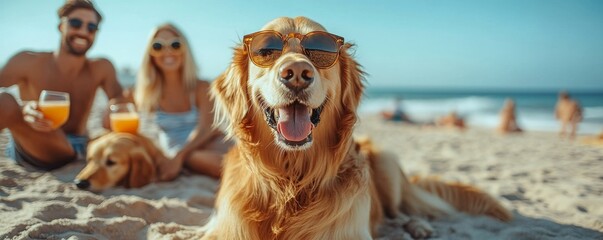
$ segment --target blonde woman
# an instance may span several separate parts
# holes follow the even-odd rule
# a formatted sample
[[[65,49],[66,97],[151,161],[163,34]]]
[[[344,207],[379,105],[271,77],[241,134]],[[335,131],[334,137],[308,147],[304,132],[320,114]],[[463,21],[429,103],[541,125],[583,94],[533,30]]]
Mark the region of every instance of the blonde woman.
[[[170,180],[176,178],[183,166],[195,172],[219,178],[221,171],[222,156],[231,144],[223,142],[223,134],[212,128],[213,116],[212,110],[213,104],[209,96],[209,83],[198,79],[197,74],[197,67],[191,52],[190,46],[182,32],[171,24],[164,24],[159,26],[153,31],[145,52],[133,94],[133,99],[139,111],[150,113],[156,123],[161,130],[160,139],[170,156],[174,156],[171,160],[160,163],[159,168],[161,180]]]

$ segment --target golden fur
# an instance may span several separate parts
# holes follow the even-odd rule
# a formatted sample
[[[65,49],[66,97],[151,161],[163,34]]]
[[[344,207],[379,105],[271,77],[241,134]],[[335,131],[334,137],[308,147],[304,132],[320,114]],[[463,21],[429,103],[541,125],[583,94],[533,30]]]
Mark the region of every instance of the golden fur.
[[[439,198],[411,184],[400,169],[394,154],[377,150],[366,138],[354,142],[352,135],[357,118],[356,111],[363,93],[363,74],[359,65],[348,52],[353,45],[346,42],[341,50],[338,61],[333,67],[326,69],[313,69],[314,82],[304,92],[308,94],[304,104],[313,109],[323,106],[320,121],[311,132],[312,142],[297,147],[287,146],[276,137],[278,133],[268,125],[264,110],[291,101],[291,95],[276,79],[279,66],[292,62],[310,62],[306,56],[300,53],[299,41],[293,39],[288,41],[288,50],[283,53],[271,68],[259,68],[250,62],[242,45],[235,47],[232,65],[212,84],[212,93],[216,101],[217,122],[222,124],[229,136],[237,140],[236,144],[226,156],[221,186],[216,199],[216,213],[205,227],[205,239],[370,239],[376,235],[378,225],[384,215],[408,219],[407,229],[414,237],[427,237],[433,230],[427,225],[417,221],[416,216],[431,216],[435,217],[454,214],[455,210]],[[304,33],[317,30],[326,31],[321,25],[303,17],[274,19],[261,30],[275,30],[285,34],[293,32]],[[457,197],[477,197],[480,202],[485,199],[484,203],[479,205],[484,211],[468,211],[474,213],[487,213],[495,210],[504,213],[496,216],[503,220],[509,220],[511,216],[493,199],[480,192],[464,195],[443,195]],[[474,199],[463,199],[469,210],[475,210],[469,206]],[[462,192],[466,189],[451,187],[448,192]]]
[[[163,153],[148,139],[140,135],[135,135],[127,133],[121,133],[111,132],[95,140],[90,143],[87,152],[87,164],[76,177],[75,181],[80,188],[84,188],[94,191],[101,191],[114,186],[120,185],[130,188],[138,188],[147,185],[156,179],[157,171],[156,167],[158,159],[164,157]],[[89,184],[80,185],[84,180]]]

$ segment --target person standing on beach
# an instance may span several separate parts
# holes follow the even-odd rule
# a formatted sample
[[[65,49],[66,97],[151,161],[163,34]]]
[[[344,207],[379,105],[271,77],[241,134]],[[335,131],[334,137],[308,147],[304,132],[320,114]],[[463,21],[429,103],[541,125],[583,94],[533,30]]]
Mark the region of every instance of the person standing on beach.
[[[117,80],[115,70],[111,62],[105,59],[90,59],[85,56],[94,41],[102,17],[90,0],[68,0],[57,10],[60,21],[58,28],[61,34],[60,48],[53,52],[38,52],[24,51],[16,54],[0,70],[0,87],[18,86],[20,96],[24,103],[23,108],[13,96],[7,93],[0,93],[0,129],[8,128],[12,136],[6,150],[7,155],[23,166],[40,170],[53,170],[84,156],[88,140],[86,127],[97,89],[101,87],[112,102],[122,97],[122,88]],[[56,129],[52,127],[52,122],[44,118],[38,107],[38,98],[43,89],[68,93],[70,99],[69,116],[65,123]],[[108,126],[108,118],[103,125]]]
[[[501,121],[497,132],[505,134],[503,133],[521,132],[522,130],[518,125],[516,121],[515,104],[513,100],[511,99],[506,99],[505,103],[502,109],[501,108],[500,117]]]
[[[134,89],[133,94],[126,92],[125,96],[134,100],[138,109],[144,113],[152,113],[154,121],[161,130],[159,137],[161,145],[172,159],[160,162],[158,168],[160,180],[171,180],[177,177],[183,166],[195,172],[219,178],[222,170],[222,158],[230,146],[230,142],[224,142],[224,134],[212,127],[214,117],[213,112],[213,102],[209,96],[210,84],[206,81],[199,80],[197,74],[197,68],[193,57],[191,48],[182,32],[171,24],[164,24],[159,26],[153,31],[145,52]]]
[[[555,112],[555,116],[561,123],[561,127],[559,135],[563,138],[566,134],[566,130],[569,126],[569,138],[574,140],[578,126],[578,124],[582,119],[582,110],[580,105],[577,101],[572,99],[567,92],[563,91],[559,93],[558,103],[557,101]]]

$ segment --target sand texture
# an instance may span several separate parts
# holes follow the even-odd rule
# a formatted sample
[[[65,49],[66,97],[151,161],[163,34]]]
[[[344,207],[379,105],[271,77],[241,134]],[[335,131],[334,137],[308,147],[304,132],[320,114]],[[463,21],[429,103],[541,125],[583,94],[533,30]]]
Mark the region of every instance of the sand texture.
[[[431,221],[437,232],[435,239],[603,239],[603,148],[592,145],[583,145],[578,141],[559,140],[554,133],[526,133],[503,136],[495,134],[493,130],[471,129],[463,132],[437,129],[430,129],[394,123],[385,123],[375,117],[363,116],[358,126],[357,135],[369,135],[381,148],[394,151],[400,158],[400,162],[408,175],[436,175],[447,181],[457,181],[475,185],[494,196],[515,214],[515,219],[507,224],[482,216],[465,216]],[[173,182],[154,183],[139,189],[117,188],[98,194],[77,189],[72,180],[85,163],[77,162],[52,172],[32,172],[14,164],[13,160],[0,156],[0,239],[193,239],[203,236],[198,227],[203,225],[211,214],[215,195],[219,182],[208,177],[186,173]],[[380,239],[410,239],[410,235],[404,232],[398,220],[386,220],[380,232]],[[0,137],[0,151],[4,150],[7,140],[5,130]]]

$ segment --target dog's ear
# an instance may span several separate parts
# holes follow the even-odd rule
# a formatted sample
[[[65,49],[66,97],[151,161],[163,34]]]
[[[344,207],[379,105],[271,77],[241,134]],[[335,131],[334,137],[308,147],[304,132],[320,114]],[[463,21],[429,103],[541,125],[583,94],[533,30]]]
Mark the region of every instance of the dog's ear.
[[[345,112],[355,112],[358,106],[362,96],[364,89],[365,72],[361,71],[361,65],[357,63],[349,52],[353,50],[355,44],[347,43],[346,42],[340,51],[339,59],[340,65],[340,69],[342,89],[342,100]]]
[[[353,50],[354,45],[349,43],[345,43],[340,51],[339,59],[341,90],[341,96],[339,105],[340,109],[339,109],[341,116],[337,124],[338,134],[341,140],[350,139],[353,133],[353,127],[356,123],[357,119],[357,115],[356,111],[362,96],[364,88],[363,82],[365,73],[361,70],[361,66],[357,63],[349,52]],[[336,153],[337,156],[342,156],[346,154],[347,148],[341,147],[343,148],[338,148],[341,152]],[[339,144],[347,144],[347,141],[340,141]]]
[[[214,106],[215,118],[214,122],[217,127],[221,127],[231,138],[238,123],[241,123],[248,113],[249,98],[247,85],[248,77],[248,60],[247,55],[243,46],[241,45],[234,48],[234,56],[231,64],[212,84],[211,91],[211,95],[215,102]]]
[[[157,165],[164,157],[165,159],[165,155],[162,150],[158,148],[152,140],[142,135],[137,135],[137,142],[141,145],[151,158],[153,164]]]
[[[128,176],[126,176],[125,187],[130,188],[138,188],[146,185],[153,181],[156,177],[156,169],[151,158],[144,148],[140,147],[131,151],[130,156],[129,168]]]

